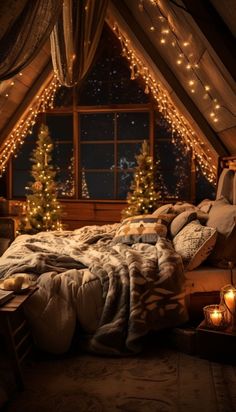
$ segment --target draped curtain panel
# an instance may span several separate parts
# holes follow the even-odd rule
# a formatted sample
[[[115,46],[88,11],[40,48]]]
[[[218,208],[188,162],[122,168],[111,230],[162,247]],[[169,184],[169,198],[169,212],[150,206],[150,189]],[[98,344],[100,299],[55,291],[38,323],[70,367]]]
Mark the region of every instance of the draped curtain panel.
[[[68,87],[79,84],[87,72],[93,60],[100,38],[105,18],[108,2],[108,0],[64,0],[63,9],[50,37],[51,41],[51,50],[53,66],[55,72],[61,84]]]
[[[62,9],[63,0],[14,0],[0,1],[0,81],[8,79],[12,77],[23,69],[36,55],[49,37]]]

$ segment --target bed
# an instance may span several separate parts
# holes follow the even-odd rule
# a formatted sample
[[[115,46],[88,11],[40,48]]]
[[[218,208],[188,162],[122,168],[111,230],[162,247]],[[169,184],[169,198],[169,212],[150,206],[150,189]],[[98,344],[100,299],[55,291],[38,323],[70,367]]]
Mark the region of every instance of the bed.
[[[182,202],[160,206],[152,215],[136,216],[126,219],[121,223],[99,226],[87,226],[71,231],[43,232],[33,235],[21,235],[16,238],[0,259],[0,271],[2,282],[7,279],[16,277],[23,273],[25,282],[37,284],[38,289],[26,305],[26,314],[30,322],[36,346],[51,353],[62,353],[68,350],[75,335],[79,337],[78,342],[83,348],[95,353],[116,355],[136,353],[141,350],[143,337],[151,331],[157,331],[182,325],[189,320],[202,317],[202,309],[204,305],[218,302],[220,288],[236,278],[234,265],[236,253],[236,211],[234,186],[236,170],[227,168],[231,172],[226,172],[223,167],[219,180],[217,195],[214,201],[206,199],[198,205]]]
[[[81,337],[79,344],[91,352],[115,355],[140,352],[142,339],[150,330],[158,330],[179,325],[187,320],[184,285],[184,273],[181,257],[176,253],[169,239],[158,236],[155,243],[140,242],[129,244],[113,241],[121,223],[111,225],[97,226],[88,226],[72,231],[50,232],[42,232],[35,235],[19,235],[0,259],[0,272],[3,280],[23,273],[27,282],[37,282],[38,289],[29,301],[26,311],[32,330],[36,345],[42,349],[54,353],[62,353],[68,351],[75,333]],[[143,236],[150,236],[150,230],[145,232]],[[164,230],[164,225],[159,224],[159,230]]]

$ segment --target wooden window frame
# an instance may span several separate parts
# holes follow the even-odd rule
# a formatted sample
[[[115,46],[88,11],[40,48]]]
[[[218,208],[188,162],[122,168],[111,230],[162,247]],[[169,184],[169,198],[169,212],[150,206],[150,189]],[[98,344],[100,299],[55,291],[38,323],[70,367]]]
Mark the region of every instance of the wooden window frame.
[[[40,114],[40,121],[43,121],[47,115],[54,115],[67,114],[72,116],[73,126],[73,135],[72,139],[74,160],[75,184],[75,193],[73,197],[60,197],[59,199],[63,201],[92,202],[118,203],[124,201],[124,200],[116,198],[110,199],[82,199],[82,193],[81,170],[79,164],[80,154],[81,156],[80,148],[82,144],[79,133],[79,115],[81,114],[118,113],[145,112],[149,113],[149,136],[150,154],[155,158],[154,124],[154,121],[156,108],[154,104],[150,103],[146,104],[132,104],[93,106],[72,106],[64,108],[59,108],[46,110],[44,113]],[[190,172],[190,199],[188,200],[194,202],[196,194],[196,174],[195,161],[192,156]],[[9,199],[13,199],[12,186],[12,162],[10,162],[8,176],[8,187]],[[117,180],[118,172],[117,166],[115,169],[114,190],[116,190],[116,196],[118,192]],[[117,158],[117,144],[122,142],[127,143],[129,139],[121,141],[115,138],[114,142],[112,142],[115,146],[115,155]],[[140,143],[141,140],[129,140],[133,143]],[[21,200],[23,197],[14,197],[15,200]],[[103,172],[105,169],[97,169],[97,171]],[[105,144],[110,141],[104,141]],[[92,143],[90,140],[87,144]],[[133,168],[129,170],[133,172]]]

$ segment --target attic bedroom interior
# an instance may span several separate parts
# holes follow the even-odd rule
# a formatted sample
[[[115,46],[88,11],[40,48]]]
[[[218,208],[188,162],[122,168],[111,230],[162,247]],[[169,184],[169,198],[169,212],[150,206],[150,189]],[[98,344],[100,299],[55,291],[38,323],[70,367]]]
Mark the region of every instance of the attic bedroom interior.
[[[198,411],[200,403],[203,411],[236,411],[236,369],[235,365],[236,327],[236,60],[235,52],[236,0],[48,0],[8,0],[0,3],[0,358],[0,409],[9,412],[24,412],[36,410],[68,412],[81,411]]]

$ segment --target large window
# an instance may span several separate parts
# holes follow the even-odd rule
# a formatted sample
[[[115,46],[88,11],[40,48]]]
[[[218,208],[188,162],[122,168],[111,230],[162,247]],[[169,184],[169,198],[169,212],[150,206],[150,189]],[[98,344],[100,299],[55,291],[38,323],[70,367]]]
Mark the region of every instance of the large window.
[[[84,178],[87,183],[89,190],[89,197],[92,199],[121,199],[126,198],[135,164],[135,155],[139,152],[143,139],[149,139],[150,126],[149,128],[149,111],[143,112],[138,111],[128,112],[111,111],[102,113],[79,113],[79,120],[80,152],[80,162],[81,166],[80,173],[80,178],[81,186],[80,191],[83,197],[82,183]]]
[[[145,138],[150,142],[151,153],[158,162],[157,184],[164,201],[173,201],[178,199],[191,200],[200,200],[204,197],[214,197],[214,190],[203,177],[200,171],[193,173],[194,165],[191,151],[187,151],[176,136],[173,136],[168,125],[155,107],[150,95],[145,93],[143,85],[139,79],[131,80],[129,66],[123,56],[119,42],[108,28],[105,28],[94,64],[84,82],[77,87],[72,88],[60,87],[55,98],[55,108],[41,115],[37,121],[47,123],[54,144],[53,163],[57,173],[56,178],[59,198],[74,199],[106,200],[110,201],[126,199],[132,179],[138,153]],[[21,198],[25,196],[25,187],[30,179],[31,164],[30,159],[37,135],[38,128],[36,124],[32,134],[26,140],[17,158],[12,160],[12,198]]]

